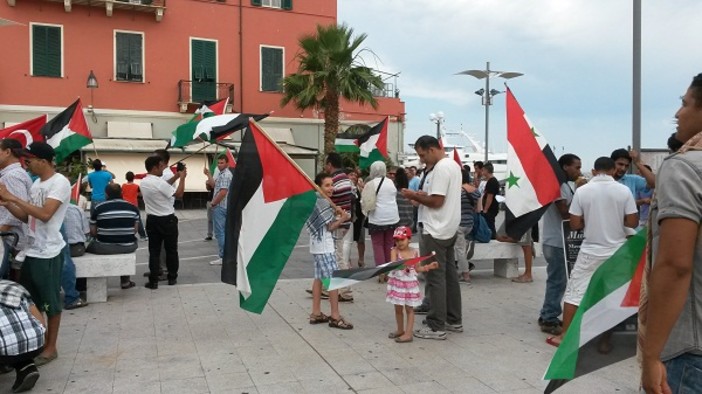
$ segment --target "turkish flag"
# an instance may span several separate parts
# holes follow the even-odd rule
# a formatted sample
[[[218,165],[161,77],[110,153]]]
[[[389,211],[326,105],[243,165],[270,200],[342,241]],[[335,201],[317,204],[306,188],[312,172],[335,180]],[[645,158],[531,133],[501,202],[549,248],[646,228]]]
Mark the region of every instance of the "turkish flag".
[[[42,115],[42,116],[23,122],[19,124],[2,129],[0,129],[0,139],[9,138],[15,139],[21,143],[23,148],[35,141],[44,141],[44,139],[40,132],[41,128],[47,123],[47,115]]]

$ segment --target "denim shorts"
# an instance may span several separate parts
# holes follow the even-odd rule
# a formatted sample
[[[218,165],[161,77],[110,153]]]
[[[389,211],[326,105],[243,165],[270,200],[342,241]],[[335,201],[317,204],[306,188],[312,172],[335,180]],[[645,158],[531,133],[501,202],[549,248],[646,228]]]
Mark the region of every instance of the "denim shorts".
[[[667,381],[673,393],[702,393],[702,355],[694,355],[689,353],[685,353],[681,355],[669,360],[664,363],[667,371]]]

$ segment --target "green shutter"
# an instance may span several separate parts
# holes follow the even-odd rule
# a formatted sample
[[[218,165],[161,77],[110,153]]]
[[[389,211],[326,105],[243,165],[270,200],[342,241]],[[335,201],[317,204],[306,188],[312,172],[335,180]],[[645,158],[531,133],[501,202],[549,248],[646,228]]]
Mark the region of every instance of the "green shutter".
[[[251,3],[254,6],[262,6],[262,0],[252,0]]]
[[[217,98],[216,78],[217,67],[216,62],[216,43],[212,41],[196,40],[192,40],[191,48],[192,54],[192,64],[191,62],[192,73],[191,77],[192,83],[192,102],[200,103],[209,100],[213,100]]]
[[[282,0],[282,9],[287,10],[292,10],[292,0]]]
[[[261,47],[261,91],[281,91],[281,87],[283,59],[282,60],[283,53],[282,49],[278,48]]]
[[[34,76],[38,76],[61,77],[61,31],[60,27],[33,25],[32,29],[33,43],[32,41],[33,61],[32,67]]]
[[[116,33],[116,61],[115,68],[116,80],[121,81],[132,81],[143,82],[142,34],[126,33]]]

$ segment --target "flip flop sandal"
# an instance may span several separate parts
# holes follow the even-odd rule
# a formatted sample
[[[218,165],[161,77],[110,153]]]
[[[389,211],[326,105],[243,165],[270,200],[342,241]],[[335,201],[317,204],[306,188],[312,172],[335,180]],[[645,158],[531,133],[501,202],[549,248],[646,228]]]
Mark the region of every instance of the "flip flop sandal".
[[[54,360],[58,357],[58,353],[56,352],[51,355],[47,356],[43,356],[41,355],[34,358],[34,365],[38,367],[46,364]]]
[[[413,342],[413,337],[409,337],[408,339],[403,339],[399,337],[397,337],[396,339],[395,337],[395,342],[398,343],[409,343]]]
[[[559,347],[560,344],[559,343],[554,341],[555,337],[549,337],[546,339],[546,343],[550,345],[555,347]]]
[[[309,323],[314,325],[315,324],[326,323],[330,321],[329,317],[322,313],[318,314],[320,315],[315,315],[311,314],[309,317]]]
[[[388,334],[388,338],[393,339],[399,338],[400,336],[404,335],[404,331],[403,333],[398,333],[394,331]]]
[[[340,317],[341,318],[337,319],[330,318],[329,323],[329,327],[340,329],[347,330],[353,329],[353,325],[351,323],[347,322],[342,318]]]
[[[526,278],[522,276],[520,276],[512,279],[511,281],[515,283],[531,283],[533,282],[533,278]]]

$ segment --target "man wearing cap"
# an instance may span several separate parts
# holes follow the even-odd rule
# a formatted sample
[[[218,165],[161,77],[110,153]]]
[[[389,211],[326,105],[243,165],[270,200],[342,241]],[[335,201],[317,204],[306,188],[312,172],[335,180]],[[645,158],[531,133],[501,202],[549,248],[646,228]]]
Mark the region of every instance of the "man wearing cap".
[[[22,167],[19,162],[19,158],[22,153],[22,146],[19,141],[12,139],[2,139],[0,142],[0,181],[12,194],[25,201],[29,200],[29,192],[32,185],[32,181],[27,173]],[[18,242],[16,246],[17,251],[25,248],[26,240],[22,222],[8,211],[5,207],[0,207],[0,231],[5,232],[15,232],[18,236]],[[0,278],[4,278],[9,274],[10,268],[10,248],[6,246],[4,256],[0,257],[3,261],[0,265]]]
[[[0,184],[0,205],[4,206],[16,217],[28,224],[28,239],[25,259],[21,268],[20,283],[28,290],[39,309],[47,314],[48,321],[45,350],[35,360],[37,365],[46,364],[57,357],[57,340],[61,318],[62,304],[60,298],[60,284],[63,261],[62,251],[65,245],[60,229],[70,200],[70,183],[64,176],[56,172],[53,165],[54,151],[50,145],[42,142],[34,142],[25,149],[27,167],[37,177],[30,190],[30,201],[28,202],[11,193],[5,185]]]

